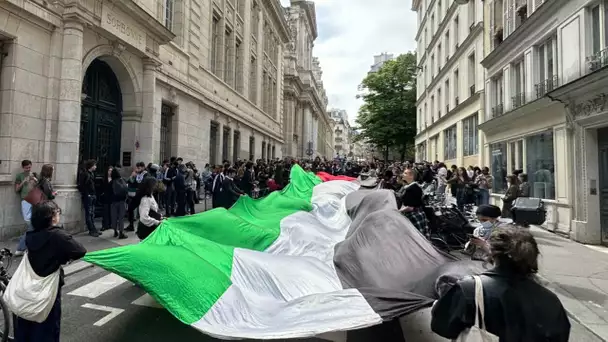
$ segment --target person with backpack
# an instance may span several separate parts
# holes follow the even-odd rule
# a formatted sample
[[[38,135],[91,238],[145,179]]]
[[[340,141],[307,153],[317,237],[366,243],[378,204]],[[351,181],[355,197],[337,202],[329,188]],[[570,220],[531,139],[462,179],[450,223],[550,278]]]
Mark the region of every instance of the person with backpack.
[[[121,176],[118,168],[113,168],[111,174],[110,190],[111,194],[109,197],[110,203],[110,228],[114,230],[114,238],[125,239],[128,237],[124,232],[124,219],[126,211],[126,202],[129,191],[127,183]]]

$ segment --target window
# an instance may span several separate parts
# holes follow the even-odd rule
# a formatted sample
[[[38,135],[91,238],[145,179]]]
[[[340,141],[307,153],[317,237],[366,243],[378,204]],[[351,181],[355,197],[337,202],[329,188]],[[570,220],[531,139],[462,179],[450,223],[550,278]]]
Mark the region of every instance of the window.
[[[431,80],[435,79],[434,78],[435,72],[435,59],[434,55],[431,55],[430,61],[431,75]]]
[[[164,24],[166,28],[172,31],[173,31],[173,25],[175,5],[174,0],[164,0]]]
[[[269,99],[267,90],[268,88],[268,79],[267,72],[263,70],[262,77],[262,89],[263,93],[262,98],[262,110],[267,113],[269,112],[268,109],[269,102],[268,101]]]
[[[450,34],[449,30],[450,29],[446,30],[444,40],[445,38],[445,58],[446,62],[447,62],[449,58],[450,48]]]
[[[446,108],[445,113],[447,114],[449,111],[450,97],[449,92],[450,94],[450,83],[449,79],[445,81],[445,87],[444,85],[445,93],[445,106]]]
[[[244,67],[242,42],[238,39],[236,39],[235,48],[235,58],[234,77],[236,85],[235,88],[239,93],[243,94],[244,90],[243,77],[243,72]]]
[[[444,159],[447,160],[455,159],[457,150],[457,128],[455,124],[444,131]]]
[[[454,20],[454,39],[456,48],[458,48],[459,44],[459,19],[457,15]]]
[[[225,32],[224,51],[224,63],[223,67],[224,69],[223,78],[225,82],[234,87],[234,67],[233,65],[234,61],[233,42],[233,36],[232,31],[227,29]]]
[[[222,32],[220,24],[220,18],[215,15],[213,17],[212,27],[211,62],[211,71],[217,76],[219,76],[221,71],[219,60],[220,58],[220,52],[221,36]]]
[[[239,1],[237,0],[236,2],[237,12],[241,19],[244,19],[245,11],[245,1]]]
[[[475,114],[463,120],[463,156],[469,156],[478,154],[478,115],[476,112]]]
[[[161,106],[161,114],[160,137],[160,161],[168,160],[172,156],[171,145],[172,147],[171,140],[172,142],[171,132],[172,122],[174,113],[172,107],[168,105],[163,103]]]
[[[255,0],[252,4],[251,15],[251,28],[252,36],[257,40],[259,32],[260,11],[258,6]],[[245,2],[241,0],[236,2]]]
[[[535,87],[536,89],[536,94],[537,98],[543,97],[548,92],[553,90],[557,85],[557,79],[554,77],[557,72],[557,65],[554,61],[556,50],[556,38],[552,37],[543,44],[538,47],[537,51],[539,68],[538,69],[538,82]]]
[[[438,70],[441,70],[442,60],[441,58],[442,54],[442,47],[440,42],[437,47],[437,58]]]
[[[510,167],[512,171],[517,170],[523,169],[523,140],[519,140],[510,143]]]
[[[513,85],[512,87],[514,95],[512,98],[512,108],[514,109],[519,107],[525,104],[525,71],[524,64],[523,60],[512,65],[513,73]]]
[[[453,84],[455,102],[455,106],[458,106],[459,104],[459,72],[460,71],[456,70],[454,72],[454,86]]]
[[[425,130],[427,126],[428,114],[428,108],[427,103],[425,103],[424,108],[424,126]]]
[[[440,0],[437,3],[437,9],[438,21],[441,22],[442,14],[442,1]]]
[[[255,57],[251,57],[250,63],[249,84],[249,100],[253,103],[257,105],[257,76],[258,72],[257,67],[257,61]]]
[[[431,117],[431,123],[432,125],[435,121],[435,110],[434,112],[435,106],[435,97],[433,96],[432,95],[430,99],[431,105],[430,103]]]
[[[475,94],[476,88],[475,90],[476,80],[476,68],[475,57],[475,53],[473,52],[468,58],[468,76],[469,92],[469,96],[471,96]]]
[[[209,160],[211,164],[218,164],[222,161],[218,161],[217,159],[218,145],[217,147],[219,125],[215,122],[211,122],[210,124],[209,151]]]
[[[436,27],[435,26],[435,17],[433,13],[431,16],[430,26],[431,28],[431,34],[432,36],[435,32]]]
[[[475,25],[476,19],[476,5],[477,1],[469,1],[468,6],[468,12],[470,28],[473,29],[471,28]]]
[[[255,159],[255,139],[254,137],[250,137],[249,144],[249,161],[254,161]]]
[[[419,132],[422,131],[423,127],[423,115],[422,108],[419,108],[418,119],[418,130]]]
[[[526,138],[526,166],[525,171],[527,174],[531,189],[531,197],[546,199],[555,199],[555,185],[554,178],[555,174],[554,151],[554,139],[552,130],[535,135]]]
[[[492,89],[493,91],[491,100],[492,112],[492,117],[496,117],[502,115],[504,112],[504,92],[503,79],[503,75],[501,72],[500,74],[492,78]]]
[[[438,119],[442,117],[442,108],[441,103],[442,99],[441,92],[441,88],[439,87],[437,91],[437,110],[438,114],[437,117]]]
[[[492,192],[500,194],[504,194],[507,189],[507,185],[506,178],[508,173],[507,168],[507,148],[506,143],[503,142],[501,143],[490,144],[490,158],[491,166],[490,166],[493,179],[493,187]]]

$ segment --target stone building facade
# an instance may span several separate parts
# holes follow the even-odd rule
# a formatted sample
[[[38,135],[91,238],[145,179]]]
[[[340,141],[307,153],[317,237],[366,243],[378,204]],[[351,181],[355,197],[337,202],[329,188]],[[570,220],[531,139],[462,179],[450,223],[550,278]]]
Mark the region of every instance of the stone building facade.
[[[315,39],[317,38],[317,31],[315,7],[314,2],[301,0],[291,0],[291,6],[284,11],[292,36],[287,48],[284,53],[284,84],[283,93],[285,98],[284,105],[284,155],[299,158],[325,157],[330,158],[334,155],[333,148],[333,133],[331,121],[326,111],[328,100],[322,81],[322,72],[319,61],[312,53]]]
[[[290,117],[282,115],[284,70],[283,48],[290,40],[289,27],[279,0],[20,0],[0,1],[0,43],[2,50],[0,79],[0,239],[16,235],[25,229],[12,183],[23,159],[32,159],[36,172],[45,163],[55,164],[54,186],[59,191],[57,202],[63,209],[64,225],[69,229],[82,229],[80,199],[75,184],[78,163],[89,158],[98,159],[101,175],[109,165],[120,164],[127,170],[138,161],[158,163],[172,156],[180,156],[201,165],[239,159],[277,158],[283,155],[283,121]],[[310,57],[307,62],[309,81],[304,84],[316,91],[302,93],[302,104],[319,109],[327,102],[320,80],[315,78],[315,63]],[[310,37],[316,36],[314,25],[314,9],[309,9],[309,29]]]

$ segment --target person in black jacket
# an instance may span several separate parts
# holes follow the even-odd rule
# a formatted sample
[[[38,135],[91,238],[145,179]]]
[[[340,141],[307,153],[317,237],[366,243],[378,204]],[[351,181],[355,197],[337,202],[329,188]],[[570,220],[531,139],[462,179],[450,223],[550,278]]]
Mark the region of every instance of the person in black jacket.
[[[500,342],[526,342],[531,341],[568,342],[571,326],[566,312],[557,296],[538,282],[534,276],[538,271],[538,259],[539,251],[536,240],[528,230],[515,227],[502,227],[493,231],[488,241],[490,260],[494,265],[493,269],[481,274],[485,314],[482,324],[486,331],[500,338]],[[432,309],[431,330],[439,335],[448,339],[456,339],[465,330],[473,326],[475,321],[475,283],[473,277],[465,277],[443,293]]]
[[[225,209],[229,209],[237,201],[240,196],[244,196],[245,194],[242,190],[238,188],[233,179],[236,174],[236,170],[232,168],[228,168],[225,176],[222,183],[222,191],[221,195],[222,199],[222,205]]]
[[[245,172],[240,184],[239,185],[242,190],[251,197],[254,186],[255,176],[256,174],[253,165],[254,164],[250,161],[246,163],[245,168]]]
[[[85,222],[90,235],[99,238],[100,234],[94,223],[95,215],[96,192],[95,185],[95,177],[94,173],[96,169],[97,162],[94,160],[88,160],[85,164],[85,169],[80,173],[78,181],[78,187],[81,194],[82,203],[85,215]]]
[[[176,208],[176,195],[174,187],[174,181],[177,174],[177,167],[178,165],[176,157],[172,157],[168,164],[166,168],[163,181],[166,187],[165,194],[165,208],[167,216],[171,216],[175,214]]]
[[[176,196],[177,204],[177,208],[174,216],[180,217],[186,215],[186,192],[187,190],[185,180],[187,172],[187,168],[184,164],[180,164],[177,168],[177,173],[174,179],[174,188]]]
[[[26,320],[18,317],[14,317],[14,327],[15,341],[58,342],[60,338],[61,304],[61,288],[64,284],[64,276],[62,265],[81,258],[85,255],[86,249],[62,229],[56,226],[60,223],[61,211],[53,201],[46,201],[33,206],[31,221],[33,229],[26,234],[27,256],[34,272],[41,277],[46,277],[60,269],[59,287],[54,304],[46,320],[41,323]]]
[[[225,178],[224,173],[224,167],[221,165],[217,165],[215,175],[212,184],[212,190],[211,188],[212,196],[212,207],[214,208],[223,207],[222,198],[222,190],[223,190],[222,186],[224,178]]]
[[[108,191],[108,200],[110,204],[110,228],[114,230],[114,238],[124,239],[128,237],[124,232],[124,219],[126,212],[126,202],[128,195],[128,186],[125,180],[121,176],[118,168],[113,168],[111,174],[111,180]]]
[[[399,198],[397,202],[400,206],[399,210],[403,215],[409,219],[416,229],[426,236],[428,233],[428,221],[424,209],[423,191],[422,190],[418,183],[420,176],[416,168],[408,168],[403,172],[402,179],[406,184],[399,192]]]

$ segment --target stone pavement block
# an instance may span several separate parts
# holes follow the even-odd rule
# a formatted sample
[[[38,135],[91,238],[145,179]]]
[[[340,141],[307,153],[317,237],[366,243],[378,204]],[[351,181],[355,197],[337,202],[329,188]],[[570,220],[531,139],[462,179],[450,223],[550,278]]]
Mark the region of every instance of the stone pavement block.
[[[582,328],[587,329],[603,341],[608,341],[608,253],[604,253],[598,250],[598,247],[591,248],[562,237],[556,235],[537,227],[530,227],[531,231],[538,242],[541,254],[539,272],[546,286],[557,294],[572,320],[580,324]]]

